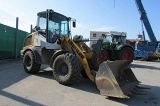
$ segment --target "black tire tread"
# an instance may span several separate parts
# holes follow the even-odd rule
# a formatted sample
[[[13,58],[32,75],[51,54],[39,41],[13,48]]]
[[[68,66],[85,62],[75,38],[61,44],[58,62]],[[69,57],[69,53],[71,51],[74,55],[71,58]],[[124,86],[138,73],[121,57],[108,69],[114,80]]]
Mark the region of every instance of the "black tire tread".
[[[104,49],[103,49],[100,51],[105,53],[107,57],[104,61],[110,60],[109,57],[108,51]],[[102,60],[102,62],[103,62],[103,61]]]
[[[81,67],[80,69],[80,64],[78,60],[75,55],[74,55],[71,53],[64,53],[66,54],[62,54],[58,56],[57,57],[53,63],[53,75],[54,77],[57,81],[58,82],[61,84],[65,85],[69,85],[74,83],[78,81],[80,77]],[[58,59],[62,58],[60,59],[62,59],[67,63],[68,67],[71,67],[70,71],[72,72],[70,73],[69,78],[64,79],[66,80],[62,79],[60,79],[62,78],[58,76],[60,75],[58,75],[54,66],[55,66]]]
[[[31,51],[26,51],[24,55],[23,61],[23,65],[26,72],[30,74],[35,74],[40,70],[41,64],[36,63],[34,53]],[[27,55],[29,55],[29,57],[30,57],[32,61],[32,65],[31,65],[30,69],[27,68],[24,63],[25,59],[26,54]]]
[[[134,57],[134,53],[133,52],[134,52],[132,48],[128,47],[124,47],[121,51],[120,49],[119,55],[119,59],[122,60],[122,55],[125,50],[129,50],[132,51],[131,54],[132,52],[132,57],[129,61],[129,63],[133,62]]]

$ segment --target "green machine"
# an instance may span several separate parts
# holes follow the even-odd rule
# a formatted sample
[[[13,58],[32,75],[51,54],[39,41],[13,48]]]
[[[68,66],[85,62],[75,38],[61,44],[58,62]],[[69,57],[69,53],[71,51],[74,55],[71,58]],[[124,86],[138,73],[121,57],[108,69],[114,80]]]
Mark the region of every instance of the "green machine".
[[[103,48],[101,52],[100,61],[102,62],[108,60],[114,61],[115,60],[127,60],[131,63],[133,61],[134,57],[134,49],[131,45],[127,44],[126,43],[126,33],[123,32],[119,33],[114,33],[110,32],[109,34],[105,35],[102,36],[103,40],[102,47]]]

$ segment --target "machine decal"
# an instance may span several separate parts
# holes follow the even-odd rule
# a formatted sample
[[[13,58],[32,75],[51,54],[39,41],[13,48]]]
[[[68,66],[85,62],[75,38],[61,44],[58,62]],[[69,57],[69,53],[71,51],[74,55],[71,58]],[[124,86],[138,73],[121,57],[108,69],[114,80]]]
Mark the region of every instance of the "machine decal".
[[[74,44],[72,40],[69,39],[68,41],[71,45],[71,46],[83,60],[84,56],[78,49]]]

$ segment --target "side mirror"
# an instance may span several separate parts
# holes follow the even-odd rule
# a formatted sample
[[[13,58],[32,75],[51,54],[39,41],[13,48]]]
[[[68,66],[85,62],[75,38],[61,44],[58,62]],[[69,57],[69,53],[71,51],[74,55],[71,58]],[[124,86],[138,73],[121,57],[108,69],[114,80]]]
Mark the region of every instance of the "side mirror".
[[[73,21],[72,25],[75,29],[76,25],[76,23],[77,22]]]

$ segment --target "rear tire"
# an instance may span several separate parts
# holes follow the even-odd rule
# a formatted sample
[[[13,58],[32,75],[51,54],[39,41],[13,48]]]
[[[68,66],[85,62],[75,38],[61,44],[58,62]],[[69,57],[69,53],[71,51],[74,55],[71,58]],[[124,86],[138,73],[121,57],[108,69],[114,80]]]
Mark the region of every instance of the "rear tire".
[[[23,66],[25,71],[30,74],[35,74],[40,70],[41,64],[36,63],[35,58],[35,57],[32,51],[28,51],[24,54],[23,61]]]
[[[119,60],[128,60],[129,62],[129,63],[133,62],[134,57],[134,53],[133,49],[129,47],[126,47],[122,49],[119,53]]]
[[[105,61],[109,60],[109,56],[107,51],[103,49],[102,48],[99,60],[101,64],[103,61]]]
[[[80,69],[80,64],[78,60],[75,55],[74,55],[71,53],[65,53],[67,54],[62,54],[56,57],[56,58],[53,63],[53,75],[55,79],[56,80],[61,84],[65,85],[69,85],[74,83],[75,82],[79,80],[80,76],[81,68]]]

